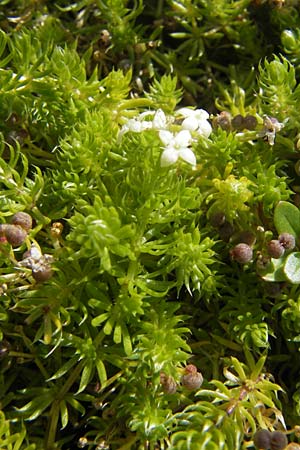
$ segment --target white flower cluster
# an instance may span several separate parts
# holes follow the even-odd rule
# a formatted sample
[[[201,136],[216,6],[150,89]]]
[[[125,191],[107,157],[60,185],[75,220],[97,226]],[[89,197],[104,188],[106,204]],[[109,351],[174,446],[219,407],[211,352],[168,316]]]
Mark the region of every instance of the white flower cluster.
[[[153,129],[158,131],[159,137],[163,145],[163,151],[161,157],[161,166],[166,167],[176,163],[179,158],[195,167],[196,165],[196,158],[191,148],[192,142],[196,140],[197,136],[203,136],[208,138],[213,128],[208,121],[209,113],[202,109],[193,110],[188,108],[182,108],[175,111],[175,116],[167,117],[164,112],[160,109],[156,111],[148,111],[140,114],[135,118],[129,119],[119,132],[119,139],[128,131],[139,133],[145,130]],[[180,130],[175,132],[171,131],[173,123],[181,120]],[[152,117],[152,121],[148,119]]]

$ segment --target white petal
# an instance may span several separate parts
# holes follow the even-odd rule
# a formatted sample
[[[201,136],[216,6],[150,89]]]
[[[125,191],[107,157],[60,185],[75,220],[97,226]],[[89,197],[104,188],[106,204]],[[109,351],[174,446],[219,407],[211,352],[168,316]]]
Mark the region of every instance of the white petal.
[[[174,145],[177,147],[185,147],[189,145],[191,141],[192,137],[189,131],[187,130],[183,130],[181,131],[175,135],[174,141]]]
[[[198,127],[199,125],[197,119],[194,117],[191,116],[184,119],[181,125],[184,130],[195,131]]]
[[[194,112],[194,114],[198,121],[205,120],[207,120],[209,117],[209,113],[206,111],[202,109],[196,109]]]
[[[178,152],[176,152],[173,148],[169,148],[167,147],[163,152],[161,156],[161,167],[166,167],[171,165],[175,163],[178,159]]]
[[[174,134],[166,130],[162,130],[160,131],[159,132],[159,136],[163,144],[167,145],[171,143],[174,139]]]
[[[156,111],[149,110],[144,112],[140,114],[139,114],[138,118],[139,120],[150,115],[152,116],[155,115]]]
[[[212,127],[210,123],[206,120],[204,120],[198,123],[199,125],[198,129],[196,130],[198,134],[199,134],[208,138],[210,135],[212,131]]]
[[[179,109],[175,112],[177,114],[175,115],[180,115],[184,117],[188,117],[193,116],[194,112],[194,110],[187,108],[184,107]]]
[[[165,114],[160,108],[159,110],[157,110],[154,116],[152,124],[153,128],[158,130],[162,130],[166,128],[167,122]]]
[[[179,157],[185,161],[193,166],[196,166],[196,158],[192,150],[188,148],[186,148],[179,151]]]

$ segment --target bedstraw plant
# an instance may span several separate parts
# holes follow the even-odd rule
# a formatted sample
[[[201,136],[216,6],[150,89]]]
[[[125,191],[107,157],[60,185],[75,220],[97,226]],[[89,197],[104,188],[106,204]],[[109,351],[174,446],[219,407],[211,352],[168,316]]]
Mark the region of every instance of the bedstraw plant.
[[[300,21],[298,0],[225,0],[135,1],[117,0],[45,1],[1,0],[0,9],[0,448],[7,450],[135,449],[222,450],[299,448],[300,426],[300,346],[300,189],[299,176],[300,122],[299,113]]]

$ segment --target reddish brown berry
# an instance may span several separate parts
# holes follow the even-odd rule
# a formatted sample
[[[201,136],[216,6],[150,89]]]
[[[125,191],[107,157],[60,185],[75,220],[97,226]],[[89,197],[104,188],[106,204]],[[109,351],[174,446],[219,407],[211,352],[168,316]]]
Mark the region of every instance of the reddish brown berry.
[[[188,364],[185,369],[185,373],[181,378],[181,382],[184,387],[189,390],[195,390],[200,388],[203,382],[203,377],[201,373],[197,371],[196,365]]]
[[[261,430],[256,431],[255,435],[254,433],[253,441],[256,448],[265,450],[270,449],[271,433],[269,430],[265,429],[261,429]]]
[[[46,281],[52,277],[53,273],[53,272],[50,266],[45,264],[39,267],[32,270],[32,275],[34,279],[38,282],[42,282]]]
[[[295,245],[296,245],[295,238],[294,236],[288,233],[283,233],[279,235],[278,239],[280,243],[285,249],[290,250],[294,249]]]
[[[280,258],[284,254],[285,250],[285,249],[281,243],[280,244],[279,240],[272,240],[268,242],[267,247],[268,254],[273,258],[276,259]]]
[[[230,254],[231,258],[239,263],[244,264],[250,262],[253,256],[253,250],[248,244],[242,243],[236,245],[232,250],[231,248]]]
[[[14,225],[18,225],[28,232],[32,227],[32,218],[28,213],[24,212],[16,212],[18,213],[14,214],[11,220],[11,223]]]
[[[17,225],[8,225],[5,229],[5,236],[7,240],[12,246],[13,247],[17,247],[21,245],[25,240],[27,236],[27,232],[21,227]]]
[[[275,431],[271,433],[270,444],[270,449],[273,450],[284,450],[288,443],[288,440],[286,436],[283,432],[279,431]]]

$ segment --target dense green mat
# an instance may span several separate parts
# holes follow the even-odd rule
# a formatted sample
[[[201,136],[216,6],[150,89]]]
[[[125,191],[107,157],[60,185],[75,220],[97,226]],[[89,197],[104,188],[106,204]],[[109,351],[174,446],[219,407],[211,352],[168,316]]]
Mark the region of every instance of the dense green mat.
[[[89,0],[78,1],[0,0],[0,439],[1,450],[130,450],[235,450],[260,448],[298,450],[300,440],[300,131],[300,3],[296,0],[167,0],[163,1]]]

